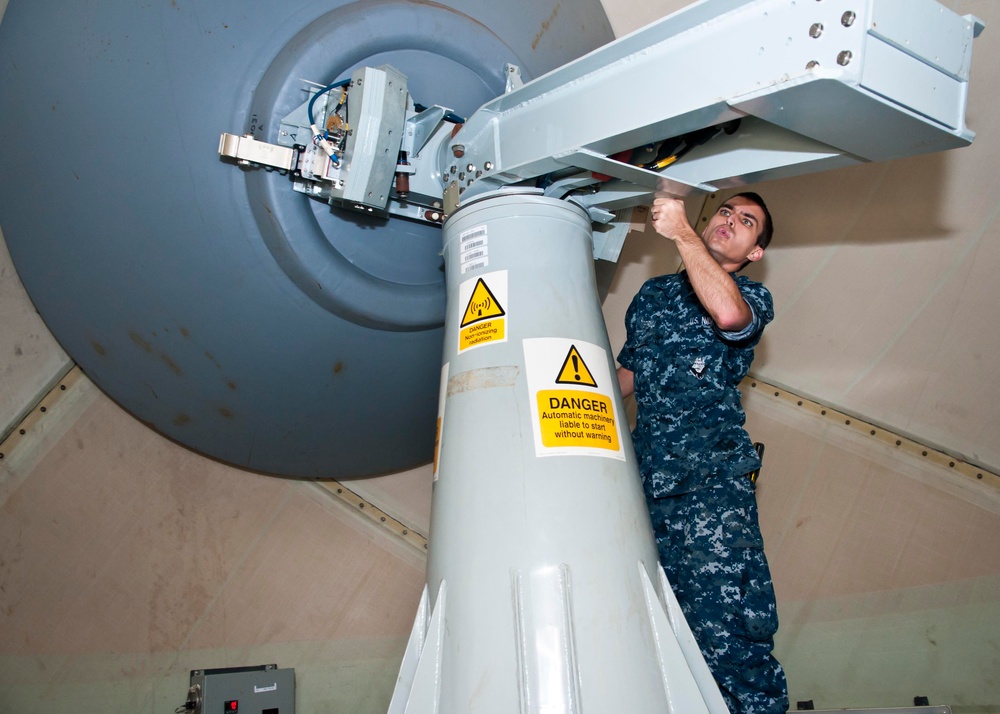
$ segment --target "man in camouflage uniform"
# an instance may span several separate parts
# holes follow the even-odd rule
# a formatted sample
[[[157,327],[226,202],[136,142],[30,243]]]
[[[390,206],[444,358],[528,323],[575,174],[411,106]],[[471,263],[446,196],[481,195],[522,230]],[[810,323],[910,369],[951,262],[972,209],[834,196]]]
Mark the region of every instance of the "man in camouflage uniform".
[[[685,264],[685,272],[649,279],[634,299],[626,315],[627,340],[618,357],[618,374],[623,396],[635,393],[638,411],[633,440],[651,514],[661,562],[702,651],[733,714],[778,714],[788,711],[787,689],[783,670],[771,653],[777,622],[774,595],[758,523],[754,485],[746,475],[761,466],[759,458],[743,426],[745,418],[737,386],[748,371],[764,326],[774,317],[771,295],[763,285],[736,274],[743,266],[762,257],[772,234],[771,218],[760,196],[746,192],[724,202],[700,236],[688,224],[683,201],[659,197],[653,204],[653,225],[657,232],[675,243]]]

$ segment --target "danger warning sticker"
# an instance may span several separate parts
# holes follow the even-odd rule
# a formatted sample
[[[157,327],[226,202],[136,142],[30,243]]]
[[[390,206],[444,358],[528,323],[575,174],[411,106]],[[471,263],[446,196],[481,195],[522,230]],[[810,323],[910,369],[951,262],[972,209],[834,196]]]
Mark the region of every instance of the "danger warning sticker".
[[[459,327],[458,352],[497,342],[506,342],[507,338],[506,322],[507,316],[504,306],[507,302],[507,270],[486,274],[459,284],[459,305],[466,305]]]
[[[559,338],[524,339],[526,374],[530,395],[537,456],[572,455],[590,455],[625,460],[619,426],[620,422],[614,397],[612,374],[605,349],[589,342]]]
[[[597,387],[595,380],[584,362],[575,345],[570,348],[556,381],[559,384],[571,384]]]

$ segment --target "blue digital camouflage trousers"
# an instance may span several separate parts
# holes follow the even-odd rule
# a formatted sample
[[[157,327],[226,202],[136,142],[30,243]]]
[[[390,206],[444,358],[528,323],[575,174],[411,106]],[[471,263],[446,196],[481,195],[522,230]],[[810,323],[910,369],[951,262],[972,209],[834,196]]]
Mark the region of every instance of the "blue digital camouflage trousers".
[[[753,482],[745,476],[718,479],[705,489],[656,499],[648,498],[660,560],[702,652],[733,714],[784,714],[789,708],[784,670],[772,654],[774,634],[778,626],[774,592],[759,528]]]

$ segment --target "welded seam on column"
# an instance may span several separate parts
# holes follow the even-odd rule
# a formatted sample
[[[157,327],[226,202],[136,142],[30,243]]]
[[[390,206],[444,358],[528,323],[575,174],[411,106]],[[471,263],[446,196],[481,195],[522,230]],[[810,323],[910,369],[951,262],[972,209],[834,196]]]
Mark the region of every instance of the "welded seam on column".
[[[516,365],[502,365],[469,370],[456,374],[449,378],[447,386],[447,396],[450,397],[460,393],[484,389],[500,387],[511,387],[515,385],[520,374],[520,367]]]
[[[1000,474],[982,466],[947,453],[942,450],[870,422],[855,415],[838,410],[748,375],[739,386],[744,392],[752,391],[805,410],[809,413],[893,447],[901,451],[1000,490]]]

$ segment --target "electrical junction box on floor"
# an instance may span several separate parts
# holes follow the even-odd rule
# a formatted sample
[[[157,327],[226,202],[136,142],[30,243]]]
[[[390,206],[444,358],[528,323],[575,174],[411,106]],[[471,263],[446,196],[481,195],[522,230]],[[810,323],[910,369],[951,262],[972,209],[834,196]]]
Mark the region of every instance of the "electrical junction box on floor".
[[[190,684],[187,701],[183,709],[197,714],[295,714],[295,681],[293,668],[280,669],[274,664],[218,669],[191,670],[190,675]]]

